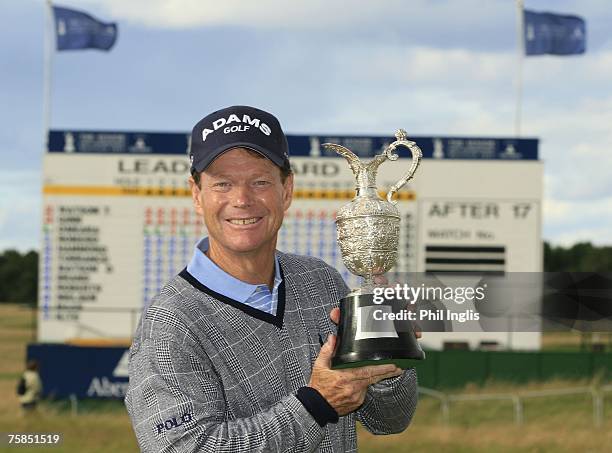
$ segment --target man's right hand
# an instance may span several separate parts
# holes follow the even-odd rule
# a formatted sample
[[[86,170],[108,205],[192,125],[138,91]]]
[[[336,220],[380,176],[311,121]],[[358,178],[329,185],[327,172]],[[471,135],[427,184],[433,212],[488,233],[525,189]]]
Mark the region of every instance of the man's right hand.
[[[404,371],[392,364],[367,366],[356,368],[337,370],[331,369],[331,360],[333,355],[336,339],[336,335],[330,335],[320,351],[319,355],[313,365],[313,369],[308,386],[317,390],[337,412],[340,417],[358,409],[363,403],[369,385],[376,383],[384,379],[398,376]]]

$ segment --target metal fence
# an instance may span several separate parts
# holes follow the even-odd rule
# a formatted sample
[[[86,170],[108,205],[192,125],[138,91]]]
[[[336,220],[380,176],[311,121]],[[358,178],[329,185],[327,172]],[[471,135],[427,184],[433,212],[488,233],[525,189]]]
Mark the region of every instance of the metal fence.
[[[444,424],[450,424],[451,420],[451,407],[453,402],[470,401],[510,401],[513,406],[515,425],[522,425],[524,422],[524,401],[528,399],[571,395],[586,394],[591,396],[592,403],[593,423],[595,427],[599,427],[603,426],[604,418],[604,401],[606,393],[612,393],[612,384],[598,387],[580,387],[531,391],[526,391],[510,393],[488,394],[475,394],[471,395],[461,394],[451,394],[423,387],[419,387],[419,393],[437,399],[440,403],[441,417]]]

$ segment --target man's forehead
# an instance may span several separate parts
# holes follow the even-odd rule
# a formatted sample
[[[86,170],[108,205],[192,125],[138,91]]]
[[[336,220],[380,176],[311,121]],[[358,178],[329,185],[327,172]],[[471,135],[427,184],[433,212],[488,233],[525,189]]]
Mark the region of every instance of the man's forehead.
[[[247,148],[237,147],[226,151],[217,157],[203,172],[213,174],[225,168],[233,167],[237,170],[257,170],[273,172],[278,167],[271,161],[256,151]]]

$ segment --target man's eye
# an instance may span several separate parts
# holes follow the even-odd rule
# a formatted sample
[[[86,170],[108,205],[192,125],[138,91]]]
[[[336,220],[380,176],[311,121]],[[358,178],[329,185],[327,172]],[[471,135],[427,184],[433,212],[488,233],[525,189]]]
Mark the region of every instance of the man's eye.
[[[226,182],[217,182],[213,184],[213,187],[226,188],[230,186],[230,183]]]
[[[255,185],[260,186],[264,186],[269,184],[269,181],[265,180],[258,180],[254,182]]]

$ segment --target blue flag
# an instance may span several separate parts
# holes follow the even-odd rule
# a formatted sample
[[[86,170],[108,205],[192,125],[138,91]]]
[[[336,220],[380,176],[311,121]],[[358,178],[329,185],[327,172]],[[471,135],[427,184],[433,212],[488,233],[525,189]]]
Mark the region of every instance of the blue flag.
[[[577,16],[561,15],[550,13],[541,13],[524,10],[525,49],[526,55],[541,55],[545,54],[558,55],[571,55],[584,53],[586,49],[586,27],[585,22],[582,18]]]
[[[57,48],[58,51],[67,50],[92,49],[109,50],[114,44],[116,40],[118,31],[116,23],[104,23],[99,21],[88,14],[78,11],[61,7],[53,6],[55,25]]]

